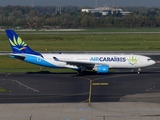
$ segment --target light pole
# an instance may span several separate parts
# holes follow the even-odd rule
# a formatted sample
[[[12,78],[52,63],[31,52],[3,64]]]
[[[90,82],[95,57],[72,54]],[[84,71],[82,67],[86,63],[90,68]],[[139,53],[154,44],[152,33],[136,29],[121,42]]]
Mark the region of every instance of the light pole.
[[[32,115],[29,115],[29,120],[31,120]]]
[[[98,117],[102,117],[103,119],[104,120],[105,120],[106,116],[96,116]]]
[[[105,120],[106,116],[103,116],[103,120]]]

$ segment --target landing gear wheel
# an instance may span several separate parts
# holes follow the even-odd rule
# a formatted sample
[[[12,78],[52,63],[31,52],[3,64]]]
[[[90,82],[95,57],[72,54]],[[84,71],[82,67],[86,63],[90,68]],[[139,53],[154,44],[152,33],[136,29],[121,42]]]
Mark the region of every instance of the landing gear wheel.
[[[80,76],[85,74],[85,71],[83,71],[79,70],[77,74]]]
[[[78,75],[84,75],[86,71],[86,68],[84,66],[81,66],[80,68],[79,66]]]

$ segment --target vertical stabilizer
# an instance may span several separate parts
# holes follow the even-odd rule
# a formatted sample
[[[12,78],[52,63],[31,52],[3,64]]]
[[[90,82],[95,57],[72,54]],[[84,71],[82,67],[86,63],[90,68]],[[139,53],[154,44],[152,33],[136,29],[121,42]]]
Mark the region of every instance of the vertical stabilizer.
[[[23,54],[21,53],[30,54],[43,56],[41,54],[32,50],[19,36],[12,30],[6,30],[6,33],[8,37],[9,42],[11,46],[13,53],[18,54]]]

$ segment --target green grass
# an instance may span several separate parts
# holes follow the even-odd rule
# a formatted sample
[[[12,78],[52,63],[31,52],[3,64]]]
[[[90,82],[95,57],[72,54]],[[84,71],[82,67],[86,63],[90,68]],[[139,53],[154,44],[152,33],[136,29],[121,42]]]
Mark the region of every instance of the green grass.
[[[37,51],[117,51],[121,50],[126,51],[136,51],[143,50],[141,51],[156,50],[160,50],[160,34],[42,34],[20,34],[20,37],[32,48]],[[11,50],[10,46],[6,37],[6,35],[1,34],[0,37],[0,51],[11,51]]]
[[[3,92],[9,92],[7,90],[1,87],[0,86],[0,90],[1,94]]]

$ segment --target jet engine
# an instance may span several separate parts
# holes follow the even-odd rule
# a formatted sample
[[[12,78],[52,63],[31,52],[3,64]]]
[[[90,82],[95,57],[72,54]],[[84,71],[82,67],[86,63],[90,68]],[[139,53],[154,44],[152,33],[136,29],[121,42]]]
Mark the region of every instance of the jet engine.
[[[109,71],[109,67],[106,65],[102,65],[100,66],[95,66],[94,70],[98,72],[96,73],[108,73]]]

